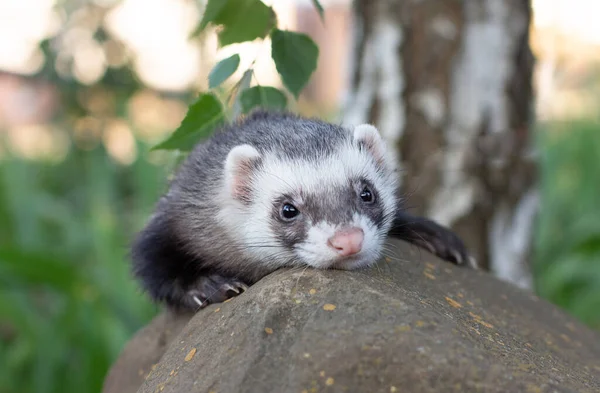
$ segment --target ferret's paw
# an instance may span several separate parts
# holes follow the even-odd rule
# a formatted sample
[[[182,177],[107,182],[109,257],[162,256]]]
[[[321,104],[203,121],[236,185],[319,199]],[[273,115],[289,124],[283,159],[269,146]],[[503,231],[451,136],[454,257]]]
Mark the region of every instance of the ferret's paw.
[[[429,250],[440,258],[455,264],[469,267],[477,269],[477,263],[473,257],[469,254],[467,249],[461,239],[454,233],[442,227],[437,228],[432,228],[432,229],[428,236],[424,236],[424,243]]]
[[[237,296],[247,290],[248,286],[240,280],[234,278],[217,275],[203,276],[196,282],[194,286],[187,291],[186,296],[186,305],[190,308],[201,309],[211,304],[223,302],[228,299]]]
[[[476,260],[472,257],[460,237],[453,231],[431,220],[425,218],[412,215],[400,210],[396,215],[391,229],[389,233],[392,237],[398,238],[430,251],[431,253],[444,260],[458,265],[467,266],[476,269],[478,268]]]

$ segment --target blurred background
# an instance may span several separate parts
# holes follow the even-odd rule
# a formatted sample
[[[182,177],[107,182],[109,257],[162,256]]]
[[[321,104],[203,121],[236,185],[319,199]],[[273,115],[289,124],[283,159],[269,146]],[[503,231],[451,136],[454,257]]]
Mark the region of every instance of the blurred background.
[[[99,392],[106,371],[128,338],[157,312],[130,278],[126,245],[148,217],[176,161],[176,154],[162,151],[149,152],[149,148],[175,130],[198,91],[207,90],[207,74],[216,62],[234,52],[242,53],[241,71],[257,56],[257,78],[263,84],[281,85],[264,44],[248,43],[218,50],[215,35],[205,34],[192,40],[188,38],[201,17],[201,2],[189,0],[0,0],[0,393],[45,392]],[[594,328],[600,330],[600,96],[600,3],[595,0],[535,0],[530,43],[537,59],[535,74],[536,106],[536,142],[541,154],[542,208],[535,235],[534,276],[536,292]],[[307,32],[322,48],[317,70],[295,108],[303,114],[334,118],[339,111],[347,77],[351,19],[350,2],[343,0],[324,2],[328,22],[324,27],[309,1],[264,1],[277,11],[280,27]]]

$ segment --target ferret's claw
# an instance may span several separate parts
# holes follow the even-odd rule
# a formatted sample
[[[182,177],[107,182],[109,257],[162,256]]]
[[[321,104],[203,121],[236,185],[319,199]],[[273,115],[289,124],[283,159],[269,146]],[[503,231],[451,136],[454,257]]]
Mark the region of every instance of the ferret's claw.
[[[197,303],[200,308],[202,308],[203,304],[202,300],[201,302],[200,299],[196,296],[192,296],[193,300]]]
[[[239,295],[240,291],[240,290],[232,285],[228,283],[226,283],[222,285],[221,289],[227,291],[232,291]]]
[[[464,261],[460,254],[457,251],[453,250],[451,252],[455,260],[458,265],[462,265]]]
[[[474,269],[479,269],[478,263],[476,259],[474,257],[470,256],[468,258],[469,266]]]
[[[430,252],[433,254],[436,254],[436,249],[431,243],[427,242],[423,242],[423,244],[428,250]]]
[[[208,298],[204,292],[200,290],[196,289],[190,289],[186,294],[185,300],[185,304],[187,308],[197,310],[204,308],[209,305]]]

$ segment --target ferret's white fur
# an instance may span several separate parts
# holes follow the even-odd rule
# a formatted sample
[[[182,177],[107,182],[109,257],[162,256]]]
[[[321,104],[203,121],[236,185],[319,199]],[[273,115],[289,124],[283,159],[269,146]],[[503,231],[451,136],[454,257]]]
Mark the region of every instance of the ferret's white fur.
[[[289,250],[277,244],[270,225],[273,200],[282,194],[302,192],[309,194],[321,191],[328,186],[345,186],[350,177],[364,177],[374,184],[384,207],[384,215],[390,215],[396,208],[395,192],[397,183],[393,162],[384,141],[374,126],[361,125],[350,130],[354,136],[333,154],[316,160],[306,160],[286,161],[273,152],[260,156],[253,147],[246,145],[238,146],[230,152],[226,162],[225,190],[222,194],[222,205],[218,218],[229,228],[244,237],[241,240],[250,256],[270,267],[280,267],[284,260],[285,264],[308,265],[319,268],[336,267],[340,257],[327,246],[328,239],[339,229],[324,221],[312,222],[306,240],[297,246],[295,250]],[[348,260],[341,268],[351,269],[365,266],[376,261],[381,251],[385,237],[368,217],[355,213],[352,224],[363,229],[365,235],[362,251]],[[252,207],[246,206],[232,195],[230,186],[240,181],[252,181]],[[240,163],[247,159],[255,159],[261,156],[261,169],[251,174],[251,179],[235,179]],[[360,151],[357,143],[362,141],[367,148]],[[387,232],[391,225],[391,221],[384,225],[383,231]],[[377,165],[385,165],[385,171],[377,170]]]

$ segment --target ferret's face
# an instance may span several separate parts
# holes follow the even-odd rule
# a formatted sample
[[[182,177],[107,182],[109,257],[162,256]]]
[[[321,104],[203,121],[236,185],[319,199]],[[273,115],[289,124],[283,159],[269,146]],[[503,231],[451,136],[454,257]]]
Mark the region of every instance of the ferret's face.
[[[281,246],[290,251],[297,262],[319,268],[330,268],[351,269],[367,265],[378,258],[388,230],[386,214],[390,214],[391,209],[386,209],[385,197],[374,183],[361,176],[351,178],[344,184],[327,185],[328,175],[324,173],[315,177],[315,185],[322,184],[320,188],[299,187],[294,191],[286,192],[271,200],[271,209],[269,223],[269,231]]]
[[[261,155],[253,147],[246,145],[235,147],[229,155],[226,165],[225,190],[226,208],[223,213],[223,218],[242,235],[242,245],[254,261],[274,267],[306,265],[319,268],[353,269],[363,267],[375,262],[381,254],[382,248],[396,211],[396,176],[382,140],[374,126],[363,125],[349,131],[348,139],[339,145],[335,152],[321,157],[291,160],[269,153]]]

